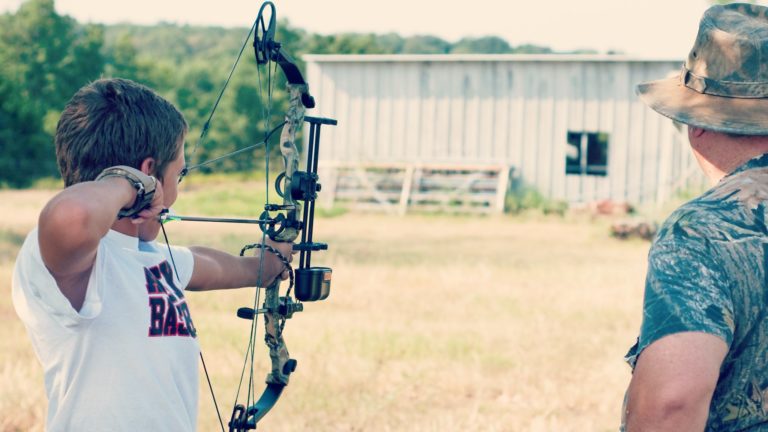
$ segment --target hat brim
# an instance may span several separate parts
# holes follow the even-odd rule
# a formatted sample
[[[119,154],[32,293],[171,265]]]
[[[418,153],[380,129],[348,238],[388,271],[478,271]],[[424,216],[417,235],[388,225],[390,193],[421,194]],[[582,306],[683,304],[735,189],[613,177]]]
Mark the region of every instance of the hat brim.
[[[678,76],[665,79],[639,84],[635,90],[643,102],[659,113],[681,123],[719,132],[748,135],[768,135],[768,99],[751,99],[726,97],[703,94],[684,86]]]

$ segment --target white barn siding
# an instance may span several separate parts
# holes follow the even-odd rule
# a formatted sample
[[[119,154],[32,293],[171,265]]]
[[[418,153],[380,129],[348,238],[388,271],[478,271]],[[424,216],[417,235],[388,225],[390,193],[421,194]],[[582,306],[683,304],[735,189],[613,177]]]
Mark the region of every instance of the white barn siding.
[[[308,79],[319,106],[307,114],[339,119],[338,127],[323,129],[323,140],[320,156],[325,162],[406,164],[410,163],[464,165],[506,164],[513,168],[513,173],[548,197],[576,203],[607,199],[637,203],[666,200],[678,189],[702,182],[693,167],[695,163],[672,122],[653,112],[637,99],[633,90],[636,83],[662,77],[679,69],[681,60],[646,60],[608,56],[495,56],[306,56]],[[569,132],[609,133],[607,176],[566,174],[567,137]]]

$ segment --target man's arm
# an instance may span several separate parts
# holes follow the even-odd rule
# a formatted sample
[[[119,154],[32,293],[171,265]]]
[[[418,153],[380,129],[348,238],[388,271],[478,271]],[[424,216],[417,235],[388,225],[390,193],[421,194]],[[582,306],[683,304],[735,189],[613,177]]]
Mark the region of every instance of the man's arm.
[[[190,248],[194,257],[194,267],[192,276],[186,290],[196,291],[257,286],[265,287],[277,277],[287,278],[287,273],[284,273],[285,267],[275,254],[268,251],[264,251],[264,262],[262,266],[259,255],[260,250],[256,250],[256,256],[243,257],[231,255],[227,253],[209,248],[196,246]],[[281,254],[289,260],[292,260],[292,243],[273,242],[268,240],[267,244],[279,250]],[[261,280],[259,273],[261,269]]]
[[[661,338],[644,349],[638,359],[628,391],[628,397],[626,409],[626,428],[627,432],[672,431],[678,432],[689,431],[703,431],[706,425],[711,400],[719,375],[720,368],[729,348],[721,338],[710,334],[698,332],[686,332],[674,334]]]
[[[70,302],[75,310],[80,310],[84,301],[88,282],[100,240],[104,237],[117,219],[118,212],[124,208],[130,208],[136,199],[136,190],[126,178],[112,177],[97,181],[85,182],[70,186],[51,199],[41,212],[38,223],[38,239],[41,255],[44,263],[55,279],[61,291]],[[138,224],[155,217],[162,208],[162,188],[158,187],[150,208],[143,211],[131,222]]]

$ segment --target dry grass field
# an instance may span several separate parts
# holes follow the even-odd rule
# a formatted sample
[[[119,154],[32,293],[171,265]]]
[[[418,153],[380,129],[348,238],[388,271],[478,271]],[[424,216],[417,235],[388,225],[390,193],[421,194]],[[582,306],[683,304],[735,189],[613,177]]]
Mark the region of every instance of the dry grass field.
[[[392,216],[347,214],[317,220],[315,238],[330,243],[330,251],[319,254],[312,262],[334,268],[334,282],[329,300],[309,304],[285,326],[285,340],[299,366],[277,407],[260,422],[260,431],[617,431],[622,397],[631,374],[621,358],[635,338],[639,324],[647,242],[614,240],[608,236],[607,221],[572,215],[561,219],[532,215],[514,217]],[[37,213],[51,192],[39,191],[0,191],[0,318],[4,326],[0,344],[0,431],[42,431],[46,406],[41,371],[10,301],[10,283],[14,255],[24,234],[35,224]],[[228,419],[246,345],[248,323],[235,317],[236,308],[252,303],[252,289],[232,292],[193,293],[189,296],[202,347],[223,414]],[[244,241],[258,239],[258,228],[244,226],[179,223],[168,225],[171,243],[214,245],[236,253]],[[219,430],[207,388],[201,380],[199,431]],[[260,352],[258,379],[266,375],[267,354]]]

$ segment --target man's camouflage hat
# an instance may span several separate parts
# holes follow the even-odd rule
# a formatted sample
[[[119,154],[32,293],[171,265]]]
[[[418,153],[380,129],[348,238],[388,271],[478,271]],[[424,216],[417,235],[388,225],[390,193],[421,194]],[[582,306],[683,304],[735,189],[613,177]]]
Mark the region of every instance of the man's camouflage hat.
[[[750,135],[768,135],[768,8],[756,5],[735,3],[722,6],[714,6],[708,9],[701,20],[696,40],[679,76],[640,84],[636,89],[641,99],[653,109],[663,115],[685,124],[721,132]]]

